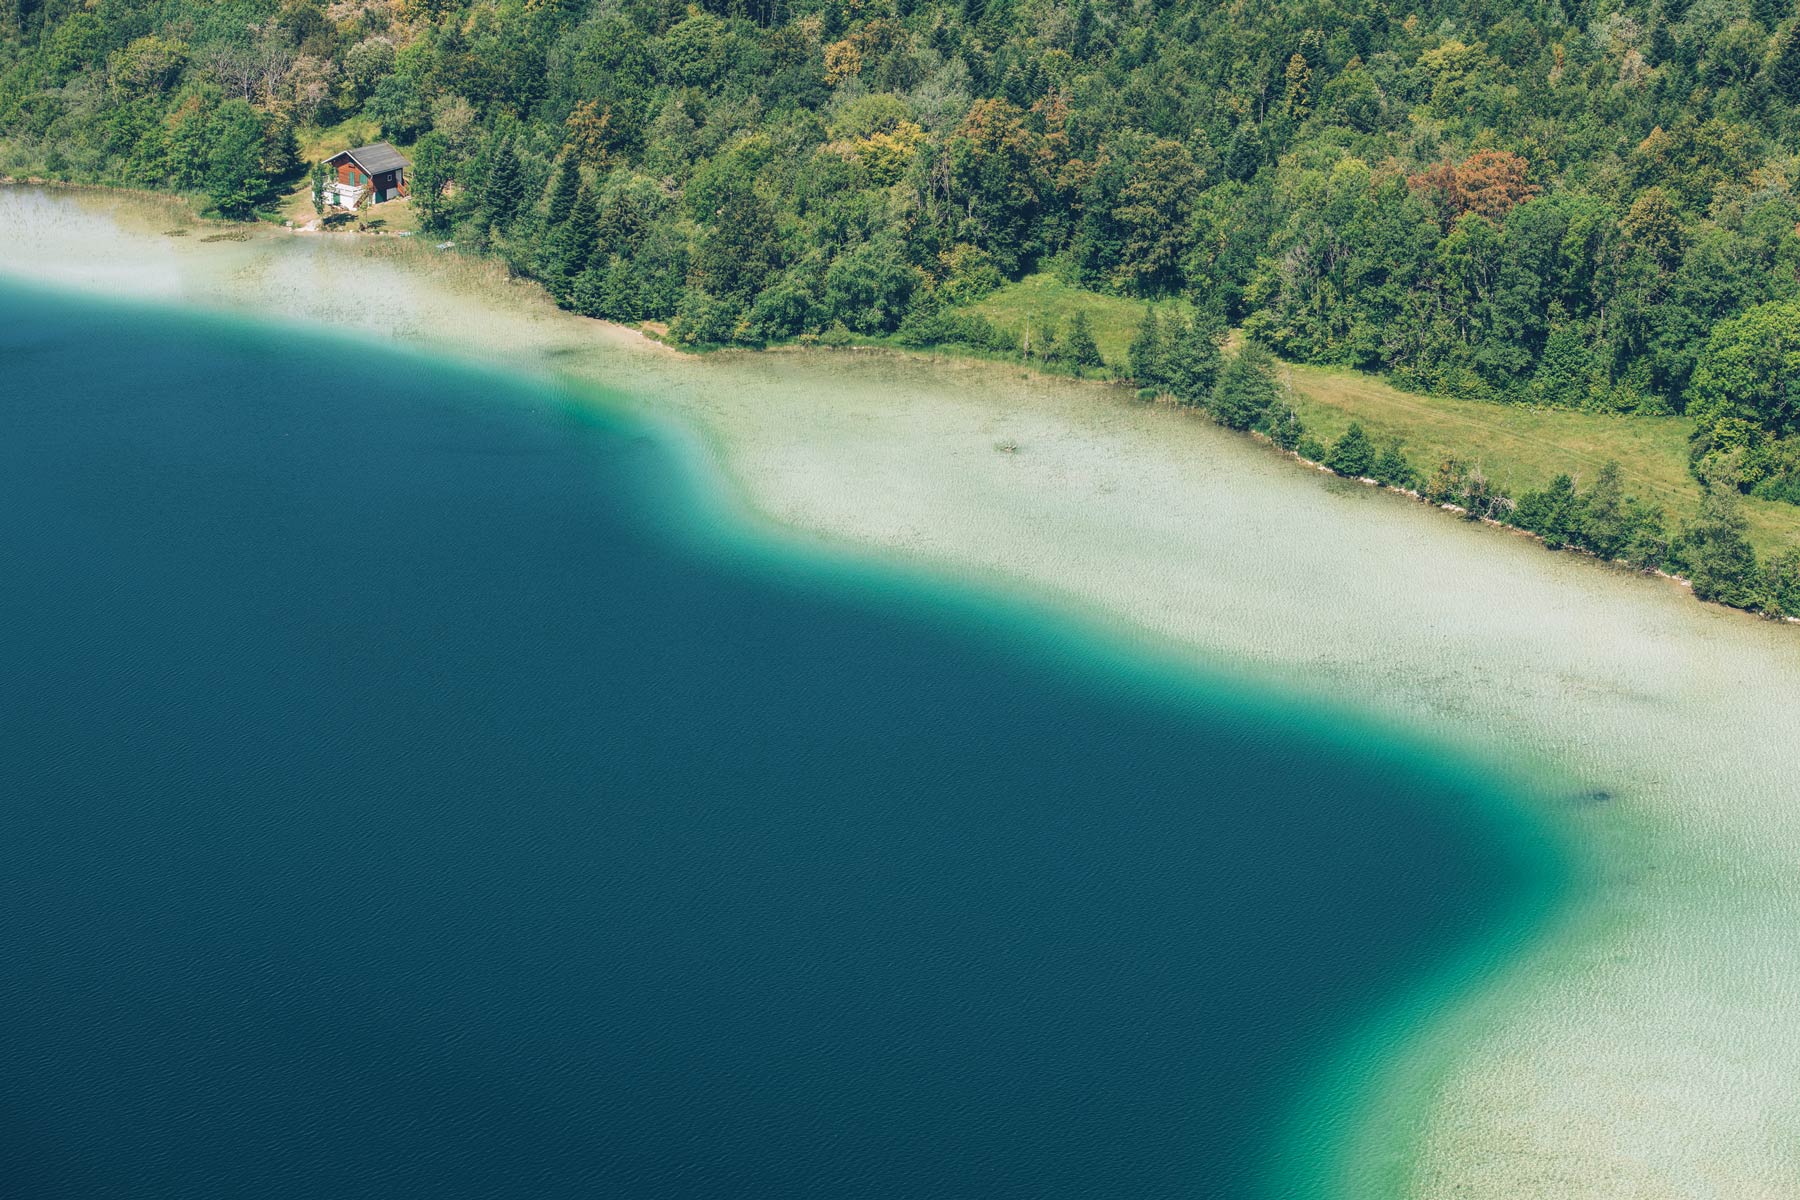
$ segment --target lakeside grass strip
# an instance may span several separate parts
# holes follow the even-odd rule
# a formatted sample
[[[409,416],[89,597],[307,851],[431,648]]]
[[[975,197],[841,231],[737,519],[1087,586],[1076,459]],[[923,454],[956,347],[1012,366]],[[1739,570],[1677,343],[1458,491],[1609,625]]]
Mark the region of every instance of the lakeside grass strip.
[[[1329,445],[1354,422],[1361,422],[1378,443],[1399,437],[1420,474],[1428,475],[1443,458],[1453,456],[1477,464],[1511,496],[1544,488],[1560,472],[1589,483],[1608,460],[1617,460],[1629,491],[1664,508],[1672,532],[1699,511],[1702,491],[1687,469],[1688,419],[1678,416],[1620,415],[1408,393],[1377,377],[1349,369],[1283,363],[1293,405],[1310,433]],[[1145,302],[1076,288],[1045,272],[1008,284],[966,308],[1005,330],[1063,328],[1076,311],[1087,312],[1096,341],[1109,365],[1123,373]],[[1753,544],[1764,557],[1800,545],[1800,507],[1746,497],[1743,504]],[[1188,306],[1171,301],[1159,309],[1184,309]]]

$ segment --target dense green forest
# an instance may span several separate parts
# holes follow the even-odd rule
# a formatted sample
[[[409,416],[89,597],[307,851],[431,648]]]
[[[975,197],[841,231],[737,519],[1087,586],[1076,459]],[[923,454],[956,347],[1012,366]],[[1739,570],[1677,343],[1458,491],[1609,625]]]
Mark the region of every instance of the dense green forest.
[[[380,0],[0,0],[0,165],[13,174],[203,192],[221,214],[247,216],[303,182],[302,137],[360,115],[412,155],[413,202],[425,229],[501,256],[577,312],[626,321],[661,321],[689,344],[762,343],[804,336],[875,336],[1047,357],[1078,370],[1102,365],[1085,320],[1021,335],[970,313],[969,303],[1030,271],[1156,305],[1127,361],[1105,364],[1297,447],[1305,435],[1255,366],[1217,353],[1228,326],[1289,360],[1352,366],[1434,394],[1625,413],[1686,413],[1694,419],[1691,470],[1708,491],[1712,528],[1674,538],[1675,563],[1702,579],[1696,558],[1724,537],[1720,561],[1742,565],[1733,495],[1800,502],[1800,24],[1790,0],[1274,0],[1262,5],[1191,0]],[[1587,546],[1558,497],[1495,501],[1447,462],[1435,472],[1442,496]],[[1792,560],[1756,576],[1754,562],[1711,594],[1800,610]],[[1369,447],[1397,481],[1426,486],[1395,448]]]

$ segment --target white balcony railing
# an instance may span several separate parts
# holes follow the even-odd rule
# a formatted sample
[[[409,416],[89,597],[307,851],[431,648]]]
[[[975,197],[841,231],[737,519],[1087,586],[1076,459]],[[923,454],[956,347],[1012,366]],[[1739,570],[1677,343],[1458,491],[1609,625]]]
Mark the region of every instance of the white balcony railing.
[[[339,182],[328,182],[324,189],[324,197],[327,203],[341,209],[354,210],[370,190],[370,185],[356,185]]]

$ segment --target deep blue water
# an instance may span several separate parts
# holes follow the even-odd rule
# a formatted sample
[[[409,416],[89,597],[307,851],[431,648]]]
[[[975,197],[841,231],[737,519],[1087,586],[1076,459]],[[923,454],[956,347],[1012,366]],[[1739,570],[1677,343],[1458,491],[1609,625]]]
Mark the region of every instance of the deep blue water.
[[[1547,868],[1507,847],[1499,808],[1449,765],[1092,653],[1057,626],[719,540],[675,534],[713,525],[673,454],[640,432],[528,387],[351,343],[0,289],[0,1192],[9,1197],[1127,1197],[1256,1195],[1276,1131],[1331,1044],[1545,880]],[[373,382],[356,395],[336,386],[347,369]]]

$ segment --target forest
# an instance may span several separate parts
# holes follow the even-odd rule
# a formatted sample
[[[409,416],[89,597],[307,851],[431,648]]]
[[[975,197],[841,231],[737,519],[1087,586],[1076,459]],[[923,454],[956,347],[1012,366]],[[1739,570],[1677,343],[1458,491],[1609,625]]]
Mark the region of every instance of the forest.
[[[616,321],[658,323],[692,346],[868,337],[1013,355],[1135,379],[1342,471],[1385,481],[1611,559],[1687,572],[1704,598],[1800,615],[1800,555],[1759,563],[1743,535],[1738,497],[1800,502],[1800,17],[1789,0],[1275,0],[1259,5],[1181,0],[153,0],[0,0],[0,170],[8,175],[195,192],[220,215],[251,218],[306,181],[301,144],[349,118],[365,118],[412,157],[412,201],[424,229],[537,278],[565,308]],[[1689,471],[1707,496],[1699,518],[1676,531],[1606,477],[1509,498],[1457,460],[1415,469],[1398,446],[1313,443],[1272,383],[1268,355],[1377,373],[1414,391],[1490,402],[1690,419]],[[1127,361],[1104,361],[1083,316],[1056,330],[1004,329],[969,307],[1010,282],[1037,273],[1146,307]],[[1241,330],[1246,353],[1220,355],[1230,329]]]

